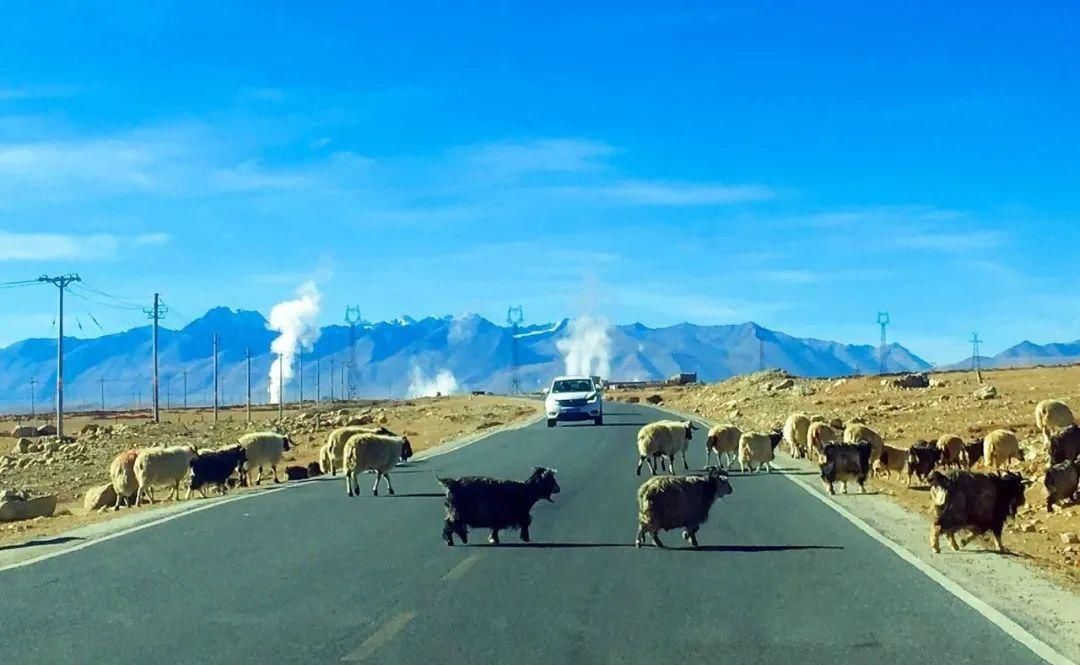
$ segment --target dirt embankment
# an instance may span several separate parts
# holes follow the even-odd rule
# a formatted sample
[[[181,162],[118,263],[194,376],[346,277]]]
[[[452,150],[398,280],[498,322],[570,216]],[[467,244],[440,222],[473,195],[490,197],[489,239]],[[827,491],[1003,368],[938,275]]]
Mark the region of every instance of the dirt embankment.
[[[152,510],[154,506],[88,513],[83,508],[83,497],[88,489],[108,482],[108,466],[115,455],[125,450],[160,445],[194,444],[198,447],[214,447],[234,442],[244,432],[278,428],[278,409],[265,407],[252,410],[252,422],[248,424],[244,408],[221,409],[216,423],[209,408],[163,412],[161,424],[151,423],[146,411],[68,416],[65,420],[65,433],[75,436],[75,442],[59,442],[53,437],[35,437],[21,442],[17,437],[0,436],[0,488],[23,491],[33,495],[58,494],[56,516],[0,524],[0,546],[46,537],[134,510]],[[297,446],[285,455],[285,465],[304,465],[318,459],[318,451],[330,430],[355,418],[386,426],[396,433],[408,435],[416,453],[452,440],[537,416],[543,408],[539,401],[493,396],[466,395],[390,402],[337,404],[286,410],[281,429],[289,433]],[[0,418],[0,431],[8,435],[16,426],[28,424],[11,418]],[[279,467],[279,477],[284,479],[284,469]]]
[[[1042,479],[1047,466],[1046,447],[1034,424],[1034,408],[1039,401],[1050,398],[1065,400],[1077,413],[1080,408],[1080,367],[1059,367],[983,371],[981,384],[973,372],[951,372],[931,375],[931,387],[902,389],[887,385],[889,379],[862,377],[835,380],[797,379],[778,372],[764,372],[732,379],[717,384],[608,392],[610,400],[638,399],[644,403],[650,396],[659,395],[666,406],[744,428],[779,429],[789,414],[798,411],[850,423],[856,417],[882,434],[888,444],[906,449],[917,440],[935,439],[944,434],[955,434],[969,442],[1001,427],[1017,433],[1027,461],[1013,464],[1012,469],[1035,481],[1027,493],[1027,504],[1006,529],[1005,546],[1049,572],[1075,590],[1080,590],[1080,544],[1069,543],[1070,534],[1080,534],[1080,505],[1056,509],[1053,514],[1047,514]],[[904,507],[929,517],[931,513],[926,486],[905,487],[902,481],[874,478],[871,485]],[[986,385],[994,386],[995,397],[986,397]],[[974,541],[968,548],[987,546],[983,541]]]

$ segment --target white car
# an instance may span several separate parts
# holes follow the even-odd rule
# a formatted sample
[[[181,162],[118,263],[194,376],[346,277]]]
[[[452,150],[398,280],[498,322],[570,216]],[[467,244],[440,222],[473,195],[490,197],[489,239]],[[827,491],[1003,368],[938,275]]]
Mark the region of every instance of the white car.
[[[600,389],[591,376],[560,376],[555,378],[547,392],[545,407],[548,427],[555,427],[559,421],[579,421],[592,420],[595,425],[603,425],[603,402]]]

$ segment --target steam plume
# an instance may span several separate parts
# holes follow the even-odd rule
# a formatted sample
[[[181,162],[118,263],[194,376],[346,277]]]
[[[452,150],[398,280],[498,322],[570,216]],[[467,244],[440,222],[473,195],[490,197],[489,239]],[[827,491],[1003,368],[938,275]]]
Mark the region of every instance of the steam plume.
[[[276,304],[270,311],[268,328],[280,332],[279,336],[273,340],[270,351],[276,355],[269,372],[269,399],[272,404],[278,402],[282,386],[279,382],[279,366],[280,364],[280,377],[286,384],[292,379],[295,353],[301,348],[310,349],[320,334],[316,321],[320,306],[321,297],[314,282],[309,281],[301,285],[297,290],[297,298]]]

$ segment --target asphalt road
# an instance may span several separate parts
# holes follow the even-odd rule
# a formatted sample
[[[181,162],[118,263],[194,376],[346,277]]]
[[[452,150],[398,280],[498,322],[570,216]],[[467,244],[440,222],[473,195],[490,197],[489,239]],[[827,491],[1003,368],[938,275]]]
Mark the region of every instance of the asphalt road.
[[[537,426],[499,434],[460,450],[400,468],[393,475],[397,497],[370,497],[371,478],[364,476],[364,497],[348,499],[342,479],[321,481],[203,511],[29,566],[0,572],[0,661],[7,663],[337,663],[619,663],[714,662],[735,663],[891,663],[922,661],[1013,665],[1042,662],[1005,633],[780,475],[732,476],[734,494],[720,501],[699,536],[700,550],[688,550],[677,532],[668,532],[669,550],[635,549],[635,436],[638,426],[661,415],[644,407],[610,404],[605,425]],[[441,541],[443,498],[433,475],[485,474],[524,478],[535,464],[556,467],[563,492],[534,508],[531,546],[504,532],[502,547],[488,546],[485,532],[472,532],[474,546],[447,548]],[[702,441],[695,440],[690,463],[703,464]]]

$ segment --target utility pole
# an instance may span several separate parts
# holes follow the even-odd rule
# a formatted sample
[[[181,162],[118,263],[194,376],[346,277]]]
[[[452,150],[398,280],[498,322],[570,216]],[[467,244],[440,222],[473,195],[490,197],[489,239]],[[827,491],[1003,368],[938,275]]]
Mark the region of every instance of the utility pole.
[[[218,395],[218,347],[219,339],[217,333],[212,334],[213,362],[213,419],[216,423],[218,419],[219,396]]]
[[[879,374],[885,374],[886,370],[887,338],[886,333],[886,329],[890,322],[890,317],[888,312],[878,312],[877,317],[877,322],[881,328],[880,354],[880,363]]]
[[[972,343],[972,370],[976,372],[976,377],[980,384],[982,383],[981,368],[981,363],[979,345],[983,342],[979,338],[977,333],[973,332],[971,341]]]
[[[523,309],[520,305],[508,307],[507,322],[511,327],[512,331],[511,358],[511,377],[510,394],[517,394],[521,392],[521,385],[519,371],[519,364],[518,331],[519,325],[524,321]]]
[[[357,324],[361,321],[361,315],[359,306],[346,306],[345,320],[349,327],[349,350],[350,354],[348,362],[349,369],[347,378],[348,392],[348,399],[354,398],[354,391],[355,387],[352,373],[356,363],[355,343],[356,339],[355,329]],[[343,389],[342,393],[344,397],[345,392]]]
[[[159,406],[159,384],[158,361],[158,338],[159,322],[166,310],[161,304],[159,293],[154,293],[153,307],[143,311],[153,320],[152,331],[152,357],[153,355],[152,368],[153,372],[152,377],[153,422],[157,423],[160,422]]]
[[[37,281],[50,283],[59,288],[58,325],[56,396],[57,437],[63,437],[63,427],[63,328],[64,324],[63,311],[63,298],[65,289],[70,283],[82,281],[78,274],[70,274],[54,277],[43,275]]]
[[[35,387],[37,382],[35,378],[31,378],[30,381],[31,417],[32,420],[36,420],[36,416]]]
[[[166,379],[165,385],[166,389],[166,410],[171,410],[171,385],[172,375]]]
[[[279,410],[279,424],[283,419],[284,394],[283,371],[283,355],[279,354],[278,359],[279,363],[279,398],[278,402]]]
[[[251,353],[250,348],[247,348],[245,352],[246,364],[246,416],[247,422],[251,423]]]
[[[187,370],[186,368],[182,370],[183,380],[183,407],[186,409],[188,406],[188,400],[187,377]]]
[[[99,379],[100,389],[100,401],[101,411],[104,412],[105,410],[105,392],[104,387],[106,379],[103,377]]]
[[[321,359],[317,359],[316,364],[316,398],[315,402],[317,407],[321,402]]]
[[[351,398],[351,390],[347,397],[346,389],[347,377],[348,376],[351,363],[347,361],[343,361],[340,374],[341,386],[340,394],[343,401],[346,401]]]
[[[759,338],[758,361],[759,371],[765,371],[764,346],[764,341]]]
[[[298,408],[302,410],[303,406],[303,371],[304,367],[303,362],[303,349],[301,348],[299,352],[299,393]]]
[[[329,359],[330,365],[330,388],[329,399],[332,404],[334,400],[334,391],[335,373],[336,359],[332,358]]]

